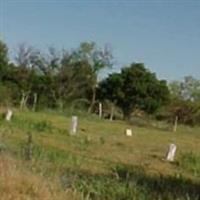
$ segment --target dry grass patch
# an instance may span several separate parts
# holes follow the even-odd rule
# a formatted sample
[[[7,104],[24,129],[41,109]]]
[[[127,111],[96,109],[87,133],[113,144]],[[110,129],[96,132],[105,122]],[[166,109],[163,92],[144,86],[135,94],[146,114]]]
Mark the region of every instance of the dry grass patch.
[[[1,155],[0,158],[0,186],[1,200],[57,200],[75,200],[79,198],[75,198],[75,194],[72,193],[72,191],[64,191],[60,188],[59,188],[58,184],[54,183],[51,181],[46,179],[45,181],[43,177],[40,177],[42,176],[32,174],[23,168],[23,163],[17,162],[10,157],[6,155],[6,156]]]

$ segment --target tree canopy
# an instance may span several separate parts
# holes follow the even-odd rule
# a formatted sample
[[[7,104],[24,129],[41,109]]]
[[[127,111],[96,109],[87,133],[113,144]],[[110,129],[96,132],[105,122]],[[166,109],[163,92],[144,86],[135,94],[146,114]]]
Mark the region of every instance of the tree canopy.
[[[5,75],[7,66],[8,66],[8,50],[6,44],[2,41],[0,39],[0,81],[4,75]]]
[[[189,76],[185,76],[183,80],[179,81],[174,81],[169,84],[169,86],[172,96],[177,99],[180,99],[194,101],[200,101],[200,80],[193,78],[195,77]]]
[[[114,103],[121,108],[122,112],[123,112],[124,118],[129,118],[134,109],[140,109],[145,111],[148,113],[152,113],[158,108],[169,100],[169,93],[166,81],[161,80],[161,81],[156,78],[156,75],[145,68],[144,64],[140,63],[134,63],[127,67],[122,68],[121,72],[112,74],[107,78],[100,83],[100,98],[107,99]]]
[[[200,123],[200,115],[199,111],[200,103],[200,81],[191,76],[187,76],[182,80],[169,83],[168,86],[166,80],[159,80],[154,73],[147,69],[143,63],[133,63],[128,66],[122,67],[120,72],[113,72],[106,78],[100,81],[99,76],[104,68],[108,73],[113,64],[113,54],[108,46],[99,47],[95,42],[83,42],[76,48],[72,50],[58,50],[53,47],[49,47],[46,51],[42,51],[24,43],[19,45],[15,54],[14,60],[10,61],[6,44],[0,40],[0,104],[6,106],[15,106],[21,108],[30,108],[34,110],[44,108],[54,108],[65,109],[73,106],[78,103],[82,102],[84,109],[91,113],[97,111],[96,103],[101,101],[104,103],[103,108],[111,110],[110,116],[114,117],[114,107],[117,111],[122,110],[124,118],[129,119],[132,113],[139,110],[152,115],[161,107],[165,110],[164,114],[169,113],[165,116],[171,119],[178,115],[180,122],[190,124]]]

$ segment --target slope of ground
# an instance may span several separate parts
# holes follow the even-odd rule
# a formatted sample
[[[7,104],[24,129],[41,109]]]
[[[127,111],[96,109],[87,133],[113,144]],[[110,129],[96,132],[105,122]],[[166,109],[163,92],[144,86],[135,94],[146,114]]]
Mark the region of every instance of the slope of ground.
[[[30,199],[41,200],[54,200],[52,199],[59,200],[69,200],[73,199],[76,200],[75,195],[72,191],[68,190],[65,191],[60,189],[54,180],[53,183],[51,180],[45,179],[42,176],[33,174],[29,171],[25,169],[24,168],[22,163],[18,161],[15,160],[8,155],[0,155],[0,192],[1,196],[0,199],[3,200],[26,200]]]
[[[0,150],[3,155],[8,153],[16,159],[23,163],[23,168],[32,176],[38,176],[39,187],[41,195],[46,194],[48,200],[48,188],[41,186],[43,180],[56,180],[55,183],[60,190],[64,191],[69,190],[79,194],[80,199],[114,199],[200,199],[199,191],[200,185],[199,181],[200,175],[200,129],[180,126],[176,133],[171,132],[169,128],[166,129],[166,125],[157,122],[152,126],[147,127],[128,124],[120,121],[110,121],[99,119],[95,116],[79,116],[79,130],[77,136],[69,136],[70,118],[64,115],[51,112],[20,112],[16,111],[13,120],[9,123],[1,119],[0,126],[0,135],[1,139]],[[174,142],[177,146],[176,162],[170,163],[163,161],[167,150],[168,144]],[[133,137],[126,137],[123,131],[127,128],[131,128],[133,131]],[[30,134],[33,136],[31,142],[27,139]],[[20,172],[16,172],[17,176],[23,179]],[[25,189],[25,193],[29,193],[29,190]],[[18,186],[12,190],[17,191]],[[27,158],[32,158],[28,162]],[[51,194],[50,199],[54,199]],[[19,180],[17,183],[21,184]]]

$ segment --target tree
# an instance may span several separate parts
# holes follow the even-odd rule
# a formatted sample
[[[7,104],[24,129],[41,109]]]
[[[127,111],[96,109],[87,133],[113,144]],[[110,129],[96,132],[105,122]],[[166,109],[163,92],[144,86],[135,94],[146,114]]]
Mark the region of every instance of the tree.
[[[94,42],[83,42],[85,43],[81,43],[79,48],[73,52],[72,59],[73,60],[80,62],[81,61],[82,63],[82,61],[88,64],[91,69],[91,73],[89,78],[88,76],[88,81],[90,82],[91,90],[91,102],[90,106],[88,110],[89,114],[91,112],[94,106],[96,99],[96,93],[98,81],[98,78],[99,72],[107,67],[111,67],[112,65],[112,60],[113,58],[110,50],[108,47],[108,46],[103,49],[99,48]]]
[[[199,125],[200,123],[200,102],[196,101],[194,102],[187,100],[174,100],[176,101],[172,101],[168,108],[169,112],[169,117],[168,117],[170,122],[173,122],[176,116],[178,118],[179,123],[185,124],[193,126],[195,125]]]
[[[181,100],[198,101],[200,101],[200,80],[193,78],[195,77],[190,76],[186,76],[182,81],[174,81],[169,84],[170,91],[172,95],[172,97]]]
[[[16,67],[14,69],[13,81],[16,83],[20,92],[21,99],[20,102],[20,107],[21,109],[27,106],[27,103],[29,99],[33,94],[32,89],[34,83],[33,82],[34,76],[36,76],[35,71],[33,59],[34,58],[36,54],[36,50],[32,47],[24,43],[23,43],[19,45],[18,46],[15,57]],[[15,95],[18,96],[20,95]]]
[[[8,51],[7,47],[5,43],[2,43],[4,42],[0,40],[0,80],[1,82],[3,77],[6,73],[6,71],[8,64]]]
[[[39,98],[44,103],[45,102],[51,107],[58,107],[61,109],[63,109],[65,105],[69,103],[73,100],[81,97],[82,98],[86,96],[86,91],[90,85],[88,80],[92,73],[89,64],[84,60],[79,60],[74,58],[74,52],[70,53],[64,50],[62,53],[56,50],[52,47],[50,47],[47,54],[43,54],[38,51],[33,58],[33,67],[37,69],[37,72],[40,77],[40,88],[35,89],[40,91]]]
[[[48,107],[53,107],[57,106],[57,78],[59,71],[61,67],[61,58],[62,60],[60,53],[53,47],[49,47],[47,53],[44,53],[38,50],[36,50],[32,51],[30,58],[31,68],[33,70],[28,70],[34,72],[32,77],[32,96],[34,96],[34,99],[38,99],[38,100],[42,105],[42,106],[46,105]]]
[[[200,80],[194,78],[194,77],[190,76],[186,76],[180,81],[174,81],[169,84],[170,92],[173,100],[169,106],[168,111],[169,109],[169,114],[170,120],[176,118],[174,117],[178,117],[179,122],[185,124],[191,125],[195,125],[200,123]]]
[[[32,66],[32,59],[35,49],[34,51],[33,47],[26,45],[28,44],[23,43],[21,44],[19,44],[16,52],[15,59],[17,66],[19,66],[21,68],[31,68]]]
[[[75,99],[85,99],[86,102],[87,91],[88,91],[90,87],[90,83],[88,79],[91,77],[92,73],[90,66],[86,62],[82,61],[76,62],[70,63],[72,62],[66,62],[66,59],[62,64],[62,65],[58,74],[56,78],[56,82],[57,86],[56,85],[57,91],[56,93],[58,102],[60,108],[64,108],[63,107],[66,102],[70,102]]]
[[[6,45],[3,41],[0,40],[0,92],[1,96],[0,99],[0,103],[7,106],[9,105],[11,101],[12,91],[5,83],[5,81],[7,77],[10,73],[10,66],[8,62],[9,62],[8,55],[8,49]]]
[[[158,108],[162,105],[168,102],[169,98],[169,93],[168,88],[166,84],[166,81],[157,79],[155,74],[146,69],[142,63],[133,63],[130,67],[126,67],[121,70],[121,73],[114,73],[100,83],[100,94],[101,98],[107,99],[114,103],[119,107],[120,107],[123,113],[124,119],[130,119],[131,114],[134,109],[140,109],[145,111],[148,113],[153,113]]]

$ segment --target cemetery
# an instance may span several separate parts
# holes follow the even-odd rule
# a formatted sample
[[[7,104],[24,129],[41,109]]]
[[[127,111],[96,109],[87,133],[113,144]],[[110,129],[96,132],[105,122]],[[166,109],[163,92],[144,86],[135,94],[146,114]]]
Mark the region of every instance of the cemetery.
[[[174,1],[151,0],[17,0],[0,0],[0,200],[200,200],[200,55],[200,1],[196,0]]]
[[[182,125],[178,126],[176,132],[173,131],[173,123],[171,129],[167,130],[160,128],[166,124],[153,127],[149,126],[145,127],[136,124],[130,125],[130,123],[115,120],[103,119],[96,115],[78,115],[60,114],[53,112],[42,112],[22,111],[14,109],[15,110],[8,110],[7,114],[11,112],[13,116],[9,121],[7,116],[1,119],[0,128],[0,132],[1,144],[0,167],[10,166],[10,170],[22,169],[31,174],[32,178],[41,181],[45,177],[45,183],[48,182],[54,185],[57,189],[55,193],[57,199],[79,199],[83,198],[96,199],[117,199],[118,195],[120,198],[131,199],[135,196],[146,199],[156,198],[162,196],[172,200],[178,198],[184,200],[189,197],[191,199],[199,199],[200,157],[200,141],[199,128],[193,128]],[[21,182],[20,174],[18,177],[14,177],[13,181]],[[16,169],[12,169],[12,163],[17,166],[23,166]],[[49,192],[47,190],[46,198],[51,199]],[[6,175],[1,172],[0,179]],[[23,172],[17,171],[17,175]],[[12,178],[7,175],[8,180]],[[114,188],[115,192],[111,192]]]

